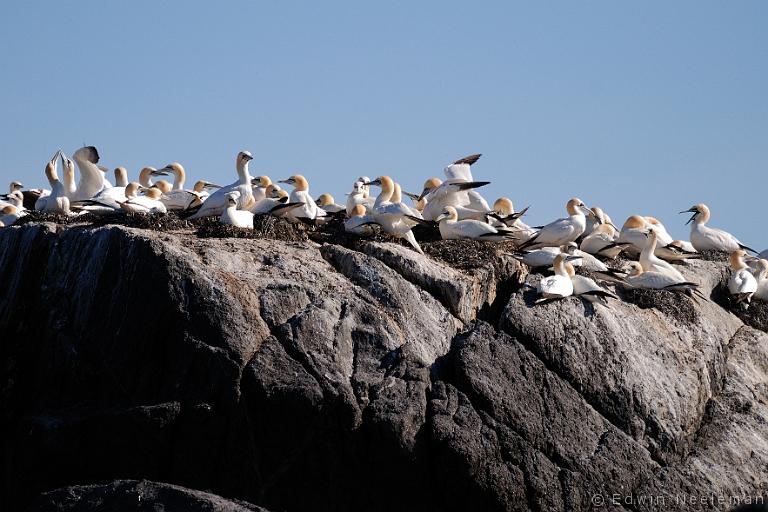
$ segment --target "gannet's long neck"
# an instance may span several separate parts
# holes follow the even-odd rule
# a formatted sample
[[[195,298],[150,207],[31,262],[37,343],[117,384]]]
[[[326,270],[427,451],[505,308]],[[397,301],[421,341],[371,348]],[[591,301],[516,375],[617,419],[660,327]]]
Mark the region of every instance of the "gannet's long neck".
[[[570,278],[564,263],[564,258],[557,258],[555,262],[554,267],[555,274],[563,277]]]
[[[655,256],[655,251],[657,244],[657,236],[655,231],[651,230],[648,236],[646,244],[641,253],[641,258],[650,259]]]
[[[731,258],[731,266],[734,271],[737,271],[747,269],[748,267],[744,261],[742,256],[734,254]]]
[[[89,162],[82,162],[75,160],[80,170],[80,180],[77,186],[78,191],[82,192],[83,197],[84,196],[92,197],[104,187],[104,177],[103,173],[96,165]]]
[[[185,171],[181,168],[173,167],[174,179],[172,190],[183,190],[184,185],[186,177],[185,176]]]
[[[237,167],[237,171],[239,179],[238,181],[240,185],[250,185],[251,181],[251,177],[249,173],[248,164],[249,166],[249,161],[242,162],[244,163],[239,163]]]
[[[692,223],[697,227],[703,226],[709,221],[711,216],[710,212],[708,208],[704,208],[696,217]]]
[[[380,207],[384,202],[389,202],[394,192],[394,188],[391,179],[382,179],[381,187],[381,191],[377,197],[374,207]]]

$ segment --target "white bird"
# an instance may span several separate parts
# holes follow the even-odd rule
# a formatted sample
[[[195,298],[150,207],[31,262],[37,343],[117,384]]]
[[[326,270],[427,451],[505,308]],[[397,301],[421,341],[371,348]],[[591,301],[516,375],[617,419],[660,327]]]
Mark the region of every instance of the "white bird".
[[[317,205],[328,214],[338,213],[341,212],[346,212],[346,207],[335,203],[335,200],[331,194],[324,193],[319,196],[316,202]]]
[[[590,254],[610,259],[614,259],[625,249],[632,244],[626,243],[622,243],[616,242],[616,228],[610,224],[602,224],[597,227],[587,236],[581,241],[580,248],[583,251]]]
[[[567,202],[566,207],[569,217],[559,219],[543,227],[525,243],[520,246],[522,248],[536,248],[558,246],[573,242],[579,238],[584,231],[586,226],[586,221],[585,212],[591,212],[579,198],[572,198]]]
[[[542,247],[544,248],[534,250],[526,251],[525,250],[506,254],[512,257],[532,268],[548,268],[553,266],[556,257],[563,252],[560,247]],[[575,267],[580,265],[580,261],[573,259]]]
[[[8,205],[0,209],[0,225],[5,227],[13,225],[17,220],[25,215],[25,212],[20,211],[18,208],[12,205]]]
[[[244,228],[253,229],[254,214],[246,210],[238,210],[237,205],[240,192],[235,190],[226,194],[227,202],[227,206],[221,215],[219,220],[221,224],[229,225],[240,228]]]
[[[610,270],[605,264],[594,256],[584,251],[580,250],[575,242],[571,242],[561,247],[561,250],[570,255],[578,257],[579,265],[575,266],[580,266],[587,270],[595,272],[609,272]]]
[[[653,271],[645,272],[641,264],[637,262],[630,262],[630,271],[625,281],[630,288],[649,289],[675,291],[697,290],[699,285],[697,283],[682,281],[675,278],[669,275]]]
[[[174,175],[173,185],[169,187],[166,181],[159,182],[155,185],[163,192],[159,200],[166,206],[166,210],[189,210],[202,204],[203,201],[199,193],[193,190],[185,190],[184,185],[186,181],[186,175],[184,167],[179,162],[174,162],[150,174],[155,175],[161,175],[167,173]]]
[[[388,176],[381,176],[370,182],[370,184],[380,186],[381,191],[375,202],[373,210],[373,218],[382,228],[386,232],[396,237],[405,239],[418,253],[423,254],[423,251],[416,240],[409,224],[407,216],[411,214],[411,209],[401,202],[392,202],[391,199],[395,189],[393,180]]]
[[[589,277],[576,274],[574,266],[570,263],[565,263],[566,270],[571,280],[573,287],[573,295],[585,297],[588,301],[592,302],[596,299],[602,297],[604,298],[609,297],[619,300],[618,296],[602,287]]]
[[[101,167],[97,165],[100,158],[98,152],[94,146],[85,146],[74,152],[73,159],[80,171],[80,180],[72,197],[76,200],[82,200],[89,199],[95,196],[104,188],[111,188],[112,185],[105,178],[105,170]]]
[[[555,257],[553,264],[555,273],[553,276],[542,277],[538,285],[537,290],[541,298],[535,302],[539,303],[554,299],[561,299],[572,295],[574,291],[573,284],[565,266],[566,262],[576,259],[576,257],[561,253]]]
[[[492,218],[491,225],[495,227],[511,227],[517,230],[516,235],[520,243],[527,242],[537,231],[522,221],[521,218],[528,211],[528,206],[519,212],[515,212],[513,202],[508,197],[500,197],[494,203],[490,217]]]
[[[266,189],[266,197],[252,206],[248,211],[258,215],[270,215],[278,217],[283,217],[291,210],[299,207],[304,204],[300,202],[289,203],[289,195],[286,190],[282,190],[277,184],[270,184]]]
[[[446,177],[446,181],[457,181],[472,182],[474,181],[471,170],[471,166],[479,160],[482,154],[473,154],[456,161],[444,168],[444,173]],[[486,212],[490,210],[489,204],[487,202],[477,190],[469,189],[465,191],[462,191],[459,195],[460,200],[458,206],[463,206],[469,209]]]
[[[19,190],[15,190],[8,194],[1,196],[4,199],[0,199],[0,208],[3,208],[9,205],[14,206],[20,210],[27,210],[24,207],[24,194]]]
[[[663,225],[655,217],[632,215],[625,221],[618,238],[618,243],[631,244],[625,249],[631,256],[636,257],[640,254],[647,241],[646,233],[650,227],[657,231],[657,245],[655,251],[656,256],[667,261],[681,261],[687,259],[700,257],[687,242],[672,239]]]
[[[465,220],[458,220],[458,215],[454,206],[446,206],[441,214],[435,219],[439,224],[439,228],[441,236],[444,240],[459,240],[463,239],[478,240],[501,241],[508,241],[514,239],[514,232],[505,228],[494,228],[489,224],[474,220],[469,219]]]
[[[728,281],[728,289],[730,293],[735,299],[737,303],[746,302],[748,305],[758,288],[758,283],[754,276],[750,271],[748,266],[743,259],[747,253],[742,249],[737,249],[730,254],[730,260],[731,274]]]
[[[221,186],[204,180],[199,180],[194,184],[193,190],[199,197],[201,202],[204,202],[210,195],[210,190],[214,190],[222,187]]]
[[[327,212],[317,206],[314,200],[309,193],[309,184],[305,177],[301,175],[294,175],[284,180],[280,180],[279,183],[283,183],[294,186],[294,190],[290,193],[290,203],[303,203],[302,205],[289,211],[286,216],[290,222],[299,222],[299,221],[312,223],[322,219],[327,216]]]
[[[476,215],[483,216],[491,211],[489,207],[482,210],[471,209],[462,204],[462,192],[486,185],[491,182],[477,182],[453,180],[443,182],[437,178],[430,178],[425,182],[423,190],[417,201],[426,200],[426,204],[422,212],[423,218],[428,221],[435,221],[437,217],[441,215],[446,206],[452,206],[458,209],[460,207],[465,214],[465,218],[471,218]]]
[[[723,230],[715,228],[711,228],[706,225],[711,216],[709,208],[704,204],[697,204],[686,210],[679,213],[693,213],[692,217],[687,221],[686,225],[692,223],[691,228],[690,240],[696,251],[718,251],[732,253],[738,250],[743,249],[756,253],[757,252],[741,243],[735,236]]]
[[[77,190],[77,185],[75,179],[75,163],[62,151],[60,154],[63,168],[62,171],[62,180],[67,197],[72,201],[75,197]]]
[[[154,186],[152,179],[152,177],[157,176],[166,176],[169,174],[164,171],[159,171],[153,167],[150,166],[142,168],[139,174],[139,182],[142,187],[146,188],[150,188]]]
[[[346,219],[344,223],[345,231],[354,234],[364,236],[370,236],[376,233],[373,226],[377,224],[372,214],[366,214],[366,210],[365,206],[361,204],[357,204],[352,209],[352,211],[348,219]]]
[[[251,207],[253,203],[253,193],[251,179],[248,168],[249,163],[253,158],[250,152],[246,151],[240,151],[236,158],[236,167],[238,176],[238,180],[231,184],[220,188],[210,195],[205,201],[197,212],[188,218],[194,219],[211,216],[220,216],[228,205],[227,193],[237,190],[240,194],[237,205],[238,209],[247,209]]]
[[[346,207],[347,215],[350,215],[356,205],[363,205],[368,213],[371,211],[376,199],[369,196],[366,190],[366,182],[364,182],[359,180],[354,182],[352,190],[347,196]],[[368,179],[365,177],[361,177],[361,179]]]
[[[646,243],[640,254],[639,262],[645,272],[657,272],[668,275],[679,281],[685,280],[681,273],[671,264],[659,258],[655,253],[657,245],[658,234],[655,228],[649,227],[646,232]]]
[[[583,236],[587,236],[594,232],[599,226],[606,225],[612,225],[616,230],[616,226],[612,222],[611,218],[599,207],[593,206],[590,213],[586,216],[586,227]]]
[[[51,188],[51,194],[38,199],[35,205],[35,209],[41,211],[49,213],[54,213],[66,215],[70,215],[70,203],[63,183],[59,180],[57,171],[58,161],[62,152],[58,151],[46,165],[45,173]]]
[[[753,298],[768,302],[768,260],[764,259],[760,259],[757,263],[757,267],[756,272],[753,272],[758,285],[757,290],[753,296]]]
[[[162,193],[158,188],[153,187],[145,190],[145,195],[137,195],[141,187],[139,183],[133,182],[126,187],[126,201],[118,203],[122,210],[131,213],[150,214],[161,213],[165,213],[167,210],[165,206],[160,200]]]
[[[266,190],[272,183],[271,178],[265,175],[254,177],[251,181],[254,201],[258,202],[267,197]]]

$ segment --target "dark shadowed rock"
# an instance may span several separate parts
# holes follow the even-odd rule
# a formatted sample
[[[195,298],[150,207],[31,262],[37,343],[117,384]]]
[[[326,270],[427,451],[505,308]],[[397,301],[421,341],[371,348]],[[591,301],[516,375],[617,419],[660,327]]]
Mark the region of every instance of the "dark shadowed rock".
[[[728,272],[722,263],[698,260],[682,268],[687,278],[700,282],[708,300],[670,294],[627,293],[603,306],[574,298],[535,307],[523,282],[534,285],[538,278],[504,255],[504,246],[487,243],[423,242],[427,257],[381,238],[359,242],[302,226],[293,236],[288,225],[264,225],[266,239],[232,233],[204,224],[189,228],[181,224],[152,230],[110,225],[94,226],[33,223],[0,230],[0,342],[2,356],[3,509],[24,509],[40,494],[40,510],[117,510],[139,494],[152,497],[150,510],[256,510],[249,502],[275,510],[589,510],[601,499],[606,510],[727,510],[737,503],[692,506],[679,496],[761,497],[768,484],[768,335],[750,327],[723,307],[721,283]],[[248,502],[229,502],[191,489],[199,489]],[[662,496],[667,503],[637,501],[639,496]]]

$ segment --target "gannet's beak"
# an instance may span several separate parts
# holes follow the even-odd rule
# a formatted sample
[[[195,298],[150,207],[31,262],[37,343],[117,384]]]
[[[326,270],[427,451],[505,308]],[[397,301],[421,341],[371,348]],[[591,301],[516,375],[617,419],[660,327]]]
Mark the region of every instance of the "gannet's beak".
[[[284,183],[287,184],[292,185],[296,182],[295,181],[293,178],[288,178],[286,179],[277,181],[280,183]]]
[[[449,213],[445,212],[442,212],[436,219],[435,217],[435,222],[439,222],[450,217]]]
[[[51,159],[49,163],[54,164],[57,159],[58,159],[62,152],[62,151],[60,148],[54,155]]]
[[[402,191],[402,193],[411,199],[414,200],[418,201],[419,200],[419,196],[416,194],[410,193],[406,191]]]
[[[204,187],[205,188],[222,188],[222,186],[220,185],[208,182],[205,182]]]
[[[569,255],[564,258],[564,261],[568,262],[570,261],[581,260],[582,258],[581,256],[573,255]]]
[[[168,176],[169,173],[165,170],[168,168],[161,168],[163,169],[158,169],[150,172],[151,175],[154,176]]]
[[[597,220],[599,224],[603,224],[603,222],[595,213],[592,209],[582,204],[580,207],[586,212],[587,212],[593,216]]]
[[[418,195],[417,201],[421,201],[425,196],[429,194],[431,190],[426,188],[425,187],[419,196]]]
[[[372,186],[370,185],[376,186],[380,186],[381,184],[381,179],[379,178],[377,178],[373,180],[363,184],[366,186]]]
[[[614,228],[616,231],[620,231],[620,230],[616,225],[611,222],[608,222],[607,224]]]

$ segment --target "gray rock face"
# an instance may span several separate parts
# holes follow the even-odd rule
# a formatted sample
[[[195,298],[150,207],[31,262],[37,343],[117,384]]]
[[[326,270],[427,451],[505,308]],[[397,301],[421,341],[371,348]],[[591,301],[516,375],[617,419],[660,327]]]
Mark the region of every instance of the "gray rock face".
[[[75,484],[147,479],[203,490],[277,510],[587,510],[596,505],[611,510],[725,510],[741,501],[762,497],[768,484],[768,335],[747,326],[714,301],[672,295],[648,299],[631,293],[605,306],[572,299],[534,307],[523,283],[537,280],[492,243],[424,242],[427,254],[476,251],[475,263],[458,267],[395,244],[372,241],[351,246],[256,239],[202,239],[187,231],[159,232],[112,226],[97,228],[32,224],[0,230],[0,341],[2,360],[4,504],[17,508],[45,490],[66,487],[44,497],[78,492],[108,504],[152,483],[118,482],[99,487],[73,488]],[[725,271],[722,263],[696,262],[682,270],[716,300]],[[689,500],[708,497],[716,500],[692,505]]]

